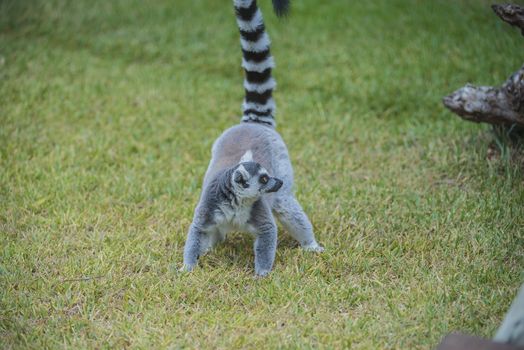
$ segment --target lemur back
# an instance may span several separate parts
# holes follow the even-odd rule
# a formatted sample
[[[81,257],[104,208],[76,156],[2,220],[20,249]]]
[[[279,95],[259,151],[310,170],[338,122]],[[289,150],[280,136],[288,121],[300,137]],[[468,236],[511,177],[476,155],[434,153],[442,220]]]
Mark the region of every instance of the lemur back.
[[[228,232],[235,230],[249,232],[255,236],[255,273],[260,276],[266,275],[272,269],[277,243],[277,228],[273,215],[277,218],[289,234],[297,240],[303,249],[319,252],[324,249],[315,241],[312,225],[293,195],[293,172],[286,145],[275,128],[275,105],[272,94],[276,84],[271,74],[274,62],[270,52],[270,41],[265,29],[261,11],[257,7],[256,0],[233,0],[239,30],[242,53],[242,65],[245,70],[244,88],[245,94],[242,109],[241,123],[226,130],[216,140],[212,149],[212,157],[205,175],[201,194],[188,235],[184,251],[184,263],[183,270],[190,271],[196,266],[199,257],[224,240]],[[286,0],[273,0],[275,12],[280,15],[287,10],[290,3]]]

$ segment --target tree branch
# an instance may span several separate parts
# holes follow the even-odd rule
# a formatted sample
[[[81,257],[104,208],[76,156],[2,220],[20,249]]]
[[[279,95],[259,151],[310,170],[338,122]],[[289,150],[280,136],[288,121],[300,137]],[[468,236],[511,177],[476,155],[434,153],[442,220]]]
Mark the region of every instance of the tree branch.
[[[524,34],[524,9],[518,5],[512,4],[493,4],[492,7],[493,11],[504,21],[508,23],[513,26],[520,28],[523,36]]]
[[[452,111],[460,116],[464,119],[475,122],[484,122],[492,124],[499,124],[506,125],[517,124],[524,127],[524,65],[520,70],[513,74],[502,86],[498,88],[482,86],[477,87],[469,84],[447,96],[443,100],[444,105]]]

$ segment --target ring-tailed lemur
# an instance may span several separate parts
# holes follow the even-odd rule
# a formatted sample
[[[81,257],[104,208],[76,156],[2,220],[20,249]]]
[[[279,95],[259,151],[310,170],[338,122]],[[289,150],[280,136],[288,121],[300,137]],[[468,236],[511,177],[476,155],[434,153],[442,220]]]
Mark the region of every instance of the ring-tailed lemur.
[[[293,172],[286,146],[281,137],[275,130],[274,112],[275,108],[272,92],[276,84],[271,74],[274,62],[270,52],[270,41],[265,29],[261,12],[257,6],[256,0],[233,0],[234,4],[243,55],[242,65],[245,70],[243,112],[241,123],[225,131],[215,142],[212,148],[212,157],[204,178],[202,193],[191,224],[184,250],[184,265],[182,270],[189,271],[196,266],[198,258],[224,239],[227,233],[233,230],[246,231],[255,235],[255,273],[260,277],[270,272],[274,261],[277,243],[277,227],[273,214],[290,234],[297,240],[304,249],[320,252],[324,250],[315,239],[311,223],[292,193],[293,179]],[[284,13],[288,9],[289,0],[272,0],[277,15]]]

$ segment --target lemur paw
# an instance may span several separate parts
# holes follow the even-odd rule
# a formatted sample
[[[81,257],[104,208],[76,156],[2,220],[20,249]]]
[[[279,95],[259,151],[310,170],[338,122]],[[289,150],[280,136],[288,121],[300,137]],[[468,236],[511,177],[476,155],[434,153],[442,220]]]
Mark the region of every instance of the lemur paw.
[[[323,252],[325,249],[317,243],[315,242],[307,244],[303,245],[302,244],[302,249],[306,251],[314,252],[319,253]]]
[[[190,272],[195,268],[196,264],[191,265],[187,264],[183,264],[183,266],[177,271],[182,272]]]
[[[261,269],[256,269],[255,274],[255,278],[261,278],[265,277],[269,274],[271,270]]]

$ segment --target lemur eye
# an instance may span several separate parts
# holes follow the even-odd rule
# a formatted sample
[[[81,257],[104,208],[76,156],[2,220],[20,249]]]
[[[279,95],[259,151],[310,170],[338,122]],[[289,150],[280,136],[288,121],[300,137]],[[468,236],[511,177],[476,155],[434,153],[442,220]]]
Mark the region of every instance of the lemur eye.
[[[269,177],[266,175],[261,175],[259,179],[259,182],[263,184],[267,184],[269,180]]]

